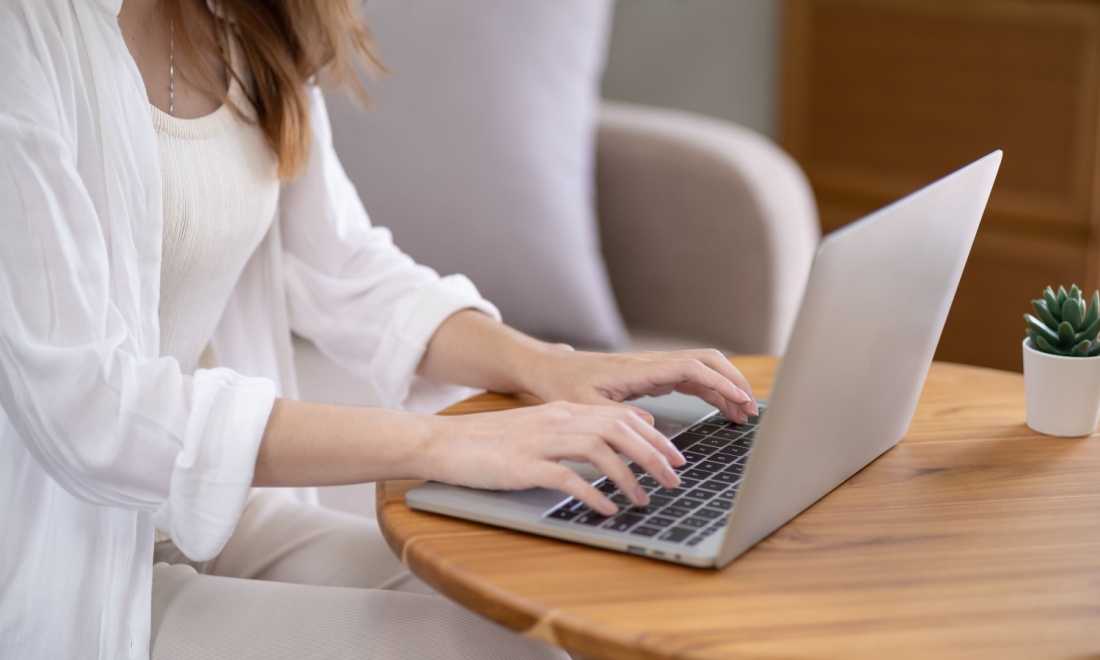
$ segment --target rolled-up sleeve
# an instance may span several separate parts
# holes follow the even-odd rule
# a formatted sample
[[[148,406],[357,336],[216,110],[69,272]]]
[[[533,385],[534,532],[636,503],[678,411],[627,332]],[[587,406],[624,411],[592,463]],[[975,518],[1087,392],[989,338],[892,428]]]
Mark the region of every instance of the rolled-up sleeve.
[[[294,332],[313,341],[326,356],[371,385],[379,406],[417,408],[414,395],[431,391],[438,400],[441,386],[420,382],[415,373],[430,340],[442,322],[459,310],[473,308],[499,319],[498,309],[482,298],[472,283],[462,275],[439,276],[436,272],[415,262],[394,245],[389,230],[372,225],[355,189],[343,171],[335,152],[323,98],[317,89],[310,88],[312,137],[309,161],[294,181],[284,186],[281,205],[290,322]]]
[[[169,531],[182,550],[196,561],[212,557],[221,549],[235,525],[251,484],[256,455],[275,398],[275,383],[220,369],[184,376],[175,360],[156,357],[155,336],[135,337],[133,318],[156,319],[155,299],[151,309],[134,309],[133,300],[117,292],[129,290],[118,278],[156,277],[132,265],[112,267],[112,243],[124,239],[109,233],[79,172],[73,137],[77,128],[60,119],[52,90],[37,95],[26,79],[35,72],[17,72],[18,62],[0,66],[6,101],[0,101],[0,408],[39,466],[74,497],[99,505],[149,512],[157,526]]]

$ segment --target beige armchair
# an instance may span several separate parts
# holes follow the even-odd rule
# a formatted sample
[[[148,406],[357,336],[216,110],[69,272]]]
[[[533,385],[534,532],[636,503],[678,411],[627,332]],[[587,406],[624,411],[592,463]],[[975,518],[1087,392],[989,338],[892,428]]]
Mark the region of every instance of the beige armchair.
[[[598,216],[603,249],[617,302],[637,344],[644,345],[657,337],[674,338],[670,344],[713,345],[735,353],[781,353],[789,335],[819,236],[816,210],[809,184],[794,161],[765,137],[731,123],[682,112],[607,102],[601,110],[597,142],[597,182]]]

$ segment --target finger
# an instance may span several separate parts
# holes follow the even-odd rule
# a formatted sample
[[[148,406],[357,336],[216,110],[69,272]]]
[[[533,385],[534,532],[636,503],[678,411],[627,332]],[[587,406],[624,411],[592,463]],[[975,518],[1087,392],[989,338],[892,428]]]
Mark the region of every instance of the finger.
[[[682,393],[695,396],[716,407],[726,418],[739,424],[743,424],[747,422],[748,418],[748,414],[741,408],[729,402],[723,397],[712,390],[707,389],[693,383],[685,383],[677,389]]]
[[[641,419],[644,425],[634,425],[634,430],[653,446],[657,450],[663,454],[668,463],[674,466],[684,465],[686,461],[676,446],[666,437],[654,428],[655,421],[651,413],[638,407],[608,399],[597,394],[592,394],[585,403],[595,406],[602,406],[610,409],[627,410]],[[668,391],[673,391],[671,385]]]
[[[746,405],[752,400],[750,396],[738,387],[730,380],[697,359],[691,358],[677,359],[662,361],[655,375],[661,384],[689,382],[695,383],[716,392],[738,406]]]
[[[568,467],[559,464],[549,463],[536,478],[536,482],[543,487],[557,489],[581,501],[599,514],[607,516],[614,515],[618,510],[618,506],[590,483]]]
[[[625,415],[615,410],[616,417],[608,420],[606,430],[603,436],[616,451],[625,455],[640,466],[663,486],[671,488],[679,485],[679,478],[670,466],[670,462],[660,450],[671,444],[664,436],[651,426],[642,424],[632,415]],[[678,464],[683,464],[682,455]]]
[[[575,435],[561,445],[565,459],[588,462],[608,477],[631,502],[637,506],[648,505],[648,495],[639,485],[633,472],[623,463],[612,449],[608,439],[604,437],[605,433],[598,432],[591,435]]]
[[[728,379],[749,396],[750,400],[747,406],[741,406],[749,415],[758,415],[759,411],[748,379],[730,361],[726,356],[719,351],[712,349],[690,351],[694,357],[713,369],[720,374]]]

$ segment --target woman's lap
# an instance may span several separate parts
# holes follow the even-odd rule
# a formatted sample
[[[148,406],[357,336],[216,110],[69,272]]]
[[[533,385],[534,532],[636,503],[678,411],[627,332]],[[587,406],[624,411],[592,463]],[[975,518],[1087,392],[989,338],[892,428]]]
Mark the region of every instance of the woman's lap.
[[[272,493],[260,493],[252,497],[232,538],[218,558],[201,564],[186,562],[170,544],[158,544],[156,565],[153,585],[152,660],[283,658],[566,658],[565,653],[525,639],[440,597],[406,570],[388,549],[374,521],[344,513],[301,504]]]

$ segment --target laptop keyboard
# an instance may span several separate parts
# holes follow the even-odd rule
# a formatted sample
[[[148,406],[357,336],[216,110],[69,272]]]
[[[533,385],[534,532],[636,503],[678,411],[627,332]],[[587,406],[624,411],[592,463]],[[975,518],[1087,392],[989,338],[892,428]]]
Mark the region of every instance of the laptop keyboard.
[[[735,424],[718,412],[671,439],[687,460],[686,465],[675,469],[681,478],[681,485],[672,489],[663,488],[637,464],[628,465],[638,478],[638,483],[649,493],[650,503],[644,507],[635,507],[612,481],[604,477],[592,483],[620,507],[619,512],[611,516],[603,516],[575,498],[571,498],[543,513],[546,518],[599,528],[615,532],[695,547],[726,524],[758,426],[765,410],[761,405],[761,416],[751,417],[746,424]]]

